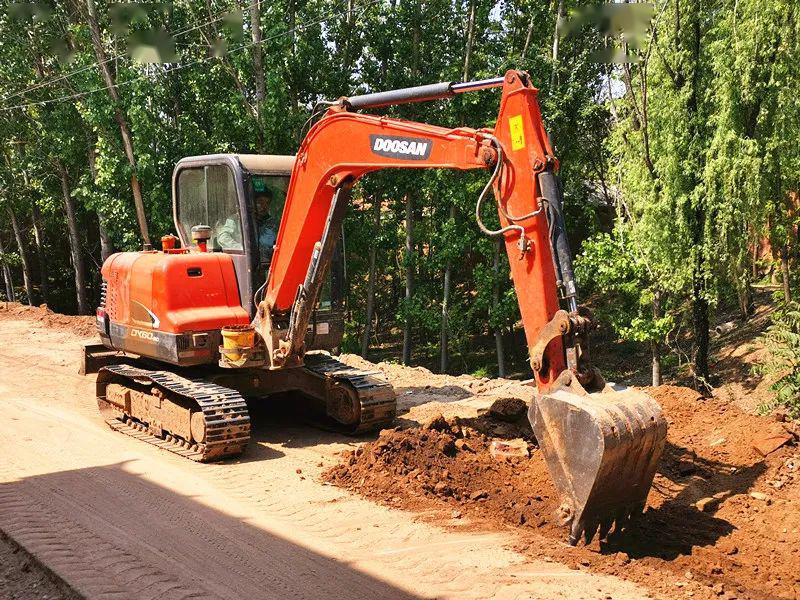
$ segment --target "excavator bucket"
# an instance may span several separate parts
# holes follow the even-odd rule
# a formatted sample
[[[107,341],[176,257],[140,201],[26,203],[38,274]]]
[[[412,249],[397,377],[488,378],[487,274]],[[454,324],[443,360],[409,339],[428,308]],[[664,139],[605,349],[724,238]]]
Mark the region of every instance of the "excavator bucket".
[[[562,387],[545,394],[537,394],[529,409],[529,419],[551,476],[561,496],[559,515],[563,524],[570,527],[570,542],[573,546],[583,537],[588,545],[599,529],[601,539],[605,538],[615,523],[615,531],[623,530],[630,518],[642,512],[665,444],[667,427],[659,404],[646,393],[621,386],[606,385],[602,392],[578,394],[573,387]]]

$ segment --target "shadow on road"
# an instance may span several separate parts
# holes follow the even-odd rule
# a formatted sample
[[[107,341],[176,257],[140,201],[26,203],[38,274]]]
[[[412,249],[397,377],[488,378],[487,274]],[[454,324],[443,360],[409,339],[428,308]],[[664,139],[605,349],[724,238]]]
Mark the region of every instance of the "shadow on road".
[[[250,442],[243,456],[233,460],[239,463],[267,460],[284,456],[283,452],[275,447],[298,448],[335,444],[353,446],[357,443],[377,439],[378,431],[354,436],[350,436],[337,432],[324,429],[311,421],[301,399],[291,394],[283,394],[267,399],[247,399],[251,422],[251,437]]]
[[[0,484],[0,527],[87,598],[128,597],[163,597],[284,599],[289,598],[412,598],[416,597],[347,564],[356,557],[331,558],[251,523],[248,515],[228,514],[209,505],[217,496],[210,501],[184,495],[154,483],[136,473],[125,463],[40,475]]]

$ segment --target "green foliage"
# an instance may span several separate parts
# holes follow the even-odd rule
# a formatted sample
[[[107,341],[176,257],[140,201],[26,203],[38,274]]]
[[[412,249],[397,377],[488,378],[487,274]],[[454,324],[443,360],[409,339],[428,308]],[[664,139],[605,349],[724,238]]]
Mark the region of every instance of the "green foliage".
[[[359,353],[361,348],[361,339],[360,341],[361,328],[359,324],[352,320],[347,320],[345,323],[345,330],[341,345],[341,351],[345,353]]]
[[[485,367],[480,367],[471,373],[472,377],[479,378],[487,378],[493,376],[492,370],[487,366],[483,366]]]
[[[22,223],[36,281],[50,284],[54,309],[73,311],[71,259],[67,245],[59,163],[68,171],[68,195],[75,201],[95,298],[99,294],[100,223],[118,251],[141,248],[131,189],[132,175],[141,183],[151,239],[172,231],[171,172],[182,156],[221,152],[296,153],[312,108],[321,99],[432,82],[491,77],[511,68],[525,68],[539,87],[544,118],[562,166],[566,211],[582,294],[596,298],[597,313],[623,339],[636,342],[663,341],[701,299],[713,306],[748,289],[752,275],[751,243],[766,235],[774,248],[789,248],[800,218],[796,194],[800,184],[800,105],[797,101],[800,9],[794,0],[724,0],[712,4],[688,0],[658,1],[654,23],[638,51],[639,63],[626,66],[599,64],[592,58],[604,45],[594,31],[578,31],[561,38],[558,63],[551,60],[557,3],[517,0],[356,1],[328,0],[260,3],[265,98],[259,102],[248,10],[241,25],[233,22],[242,2],[188,0],[164,12],[141,10],[127,32],[116,26],[109,0],[96,0],[102,44],[114,67],[120,98],[116,103],[105,89],[83,3],[54,3],[49,19],[0,12],[0,209],[11,208]],[[346,349],[359,350],[365,316],[371,250],[376,254],[375,316],[372,343],[395,345],[406,320],[410,322],[420,361],[434,358],[442,325],[443,279],[449,267],[452,279],[446,326],[454,353],[494,353],[492,333],[514,328],[519,314],[504,251],[495,269],[496,246],[476,228],[472,211],[487,173],[397,172],[371,173],[358,187],[344,228],[348,269]],[[460,95],[451,101],[391,107],[388,115],[451,127],[491,127],[497,113],[497,92]],[[146,40],[148,28],[174,32],[177,62],[145,65],[128,56],[128,40]],[[120,115],[129,123],[136,162],[135,174],[126,156],[118,122]],[[412,198],[414,229],[411,253],[405,251],[405,197]],[[35,241],[31,222],[37,212],[44,238]],[[412,300],[405,301],[406,275],[415,280]],[[10,250],[3,257],[16,272],[22,267]],[[9,224],[0,219],[0,235],[12,240]],[[380,226],[375,230],[373,205],[381,204]],[[48,257],[48,274],[36,257],[39,249]],[[585,3],[567,0],[567,13]]]
[[[612,171],[616,176],[617,224],[611,238],[588,246],[583,277],[598,289],[603,300],[599,305],[620,335],[629,339],[656,340],[682,321],[692,321],[695,365],[709,349],[698,345],[708,329],[708,313],[733,296],[744,311],[753,275],[753,245],[765,237],[777,248],[788,244],[797,221],[798,157],[799,108],[794,91],[797,81],[799,5],[789,0],[727,0],[713,4],[680,0],[659,2],[644,45],[638,51],[638,64],[619,66],[611,74],[625,94],[608,99],[616,117],[606,144]],[[648,305],[657,296],[663,318],[654,319]]]
[[[776,393],[773,400],[758,407],[766,414],[779,407],[786,408],[793,418],[800,418],[800,303],[791,302],[773,313],[772,322],[761,339],[768,353],[765,361],[754,369],[756,373],[775,379],[770,388]]]
[[[619,226],[612,234],[599,234],[584,242],[582,252],[576,259],[576,275],[586,291],[596,294],[602,301],[597,304],[596,315],[602,322],[608,322],[622,339],[641,342],[662,341],[674,327],[673,315],[653,316],[654,293],[652,279],[642,259],[637,254],[627,237]]]
[[[5,252],[0,254],[0,266],[18,267],[21,263],[21,260],[19,254],[15,252]]]

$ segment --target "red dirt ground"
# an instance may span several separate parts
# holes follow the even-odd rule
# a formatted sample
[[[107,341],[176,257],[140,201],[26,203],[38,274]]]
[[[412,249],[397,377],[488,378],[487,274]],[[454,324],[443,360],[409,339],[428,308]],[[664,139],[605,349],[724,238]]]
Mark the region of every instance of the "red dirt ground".
[[[800,458],[797,447],[798,426],[748,414],[716,399],[704,400],[688,388],[663,386],[648,389],[661,405],[669,423],[668,444],[645,511],[631,531],[602,543],[596,540],[588,547],[571,548],[562,543],[566,535],[553,516],[558,501],[541,455],[534,447],[530,458],[493,458],[488,449],[493,438],[525,436],[524,427],[516,432],[485,415],[476,419],[436,419],[422,428],[383,431],[379,439],[344,455],[342,464],[326,473],[327,480],[396,507],[431,514],[452,527],[468,521],[490,528],[516,528],[527,541],[528,550],[568,564],[628,578],[671,597],[797,598],[800,594]],[[758,440],[789,431],[794,434],[791,442],[764,457],[752,447]]]
[[[55,313],[44,304],[40,306],[28,306],[17,303],[1,302],[0,307],[0,319],[16,318],[37,321],[51,329],[59,331],[68,331],[82,337],[88,337],[97,335],[95,316],[78,316]]]
[[[326,480],[446,527],[515,531],[518,550],[577,568],[615,575],[645,585],[662,597],[727,598],[800,598],[800,425],[748,414],[723,397],[704,399],[688,388],[665,386],[647,389],[663,407],[669,425],[668,444],[644,514],[630,531],[602,543],[596,540],[588,547],[571,548],[564,543],[566,536],[552,516],[558,500],[522,410],[514,413],[514,400],[506,400],[511,416],[474,415],[474,409],[453,401],[452,394],[469,397],[496,386],[498,395],[515,393],[518,383],[431,375],[426,370],[376,364],[395,386],[401,386],[414,402],[405,401],[418,416],[438,407],[450,417],[435,419],[425,427],[387,430],[376,439],[344,454],[342,463],[325,473]],[[46,308],[0,303],[0,320],[22,318],[42,322],[46,327],[87,337],[95,334],[94,318],[58,315]],[[494,458],[489,451],[492,440],[522,439],[531,457]],[[792,440],[765,457],[754,449],[754,443],[788,433]],[[471,418],[456,417],[465,410]]]

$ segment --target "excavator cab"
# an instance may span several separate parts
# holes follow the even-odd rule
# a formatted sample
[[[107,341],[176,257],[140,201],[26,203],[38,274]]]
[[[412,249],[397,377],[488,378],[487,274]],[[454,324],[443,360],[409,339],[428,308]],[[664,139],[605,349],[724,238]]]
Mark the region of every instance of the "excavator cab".
[[[294,156],[270,155],[220,154],[182,158],[177,164],[173,174],[173,213],[175,226],[183,247],[192,247],[192,228],[203,224],[211,228],[207,251],[229,254],[234,264],[241,305],[253,318],[270,270],[276,237],[284,209]],[[344,259],[340,234],[327,279],[322,288],[306,337],[306,348],[314,350],[332,350],[340,345],[344,330]]]

